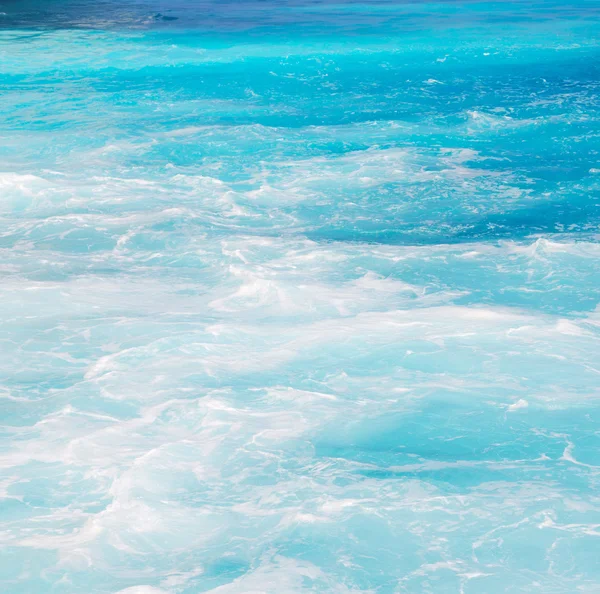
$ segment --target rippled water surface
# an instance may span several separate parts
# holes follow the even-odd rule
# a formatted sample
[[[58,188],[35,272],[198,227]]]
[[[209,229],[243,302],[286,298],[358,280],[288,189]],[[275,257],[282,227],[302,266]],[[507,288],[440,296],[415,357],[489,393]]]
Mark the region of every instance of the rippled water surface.
[[[600,592],[600,2],[403,2],[114,0],[0,1],[0,590],[9,594],[478,593],[550,593]]]

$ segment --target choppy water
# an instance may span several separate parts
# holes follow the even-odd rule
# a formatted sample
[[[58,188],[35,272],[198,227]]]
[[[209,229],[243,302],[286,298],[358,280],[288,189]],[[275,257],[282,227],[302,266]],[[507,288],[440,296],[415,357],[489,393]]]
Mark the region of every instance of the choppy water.
[[[600,2],[342,2],[21,2],[4,0],[0,20],[0,582],[9,594],[366,593],[600,592],[600,348]]]

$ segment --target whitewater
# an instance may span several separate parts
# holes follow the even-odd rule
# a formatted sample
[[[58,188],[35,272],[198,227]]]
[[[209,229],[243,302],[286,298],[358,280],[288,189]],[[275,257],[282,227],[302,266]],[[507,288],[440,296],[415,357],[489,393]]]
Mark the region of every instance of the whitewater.
[[[0,0],[0,590],[9,594],[216,594],[559,593],[600,592],[600,2],[346,1],[105,0]]]

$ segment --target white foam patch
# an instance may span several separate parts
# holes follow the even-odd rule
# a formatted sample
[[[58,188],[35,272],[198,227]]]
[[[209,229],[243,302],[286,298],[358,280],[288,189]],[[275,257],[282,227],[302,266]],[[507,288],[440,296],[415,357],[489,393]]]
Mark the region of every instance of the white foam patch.
[[[152,586],[131,586],[131,588],[126,588],[114,593],[117,594],[172,594],[166,590],[161,590],[160,588],[156,588]]]
[[[519,399],[519,400],[512,404],[508,406],[507,410],[510,412],[516,411],[522,409],[527,408],[529,405],[528,401],[523,399]]]

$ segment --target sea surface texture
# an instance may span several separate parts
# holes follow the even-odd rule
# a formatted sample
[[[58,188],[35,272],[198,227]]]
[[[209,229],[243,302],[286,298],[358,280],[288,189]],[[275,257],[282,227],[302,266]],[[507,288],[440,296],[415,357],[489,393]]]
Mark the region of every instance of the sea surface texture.
[[[72,0],[0,0],[0,591],[7,594],[176,594],[599,593],[600,584],[600,1],[418,2]]]

